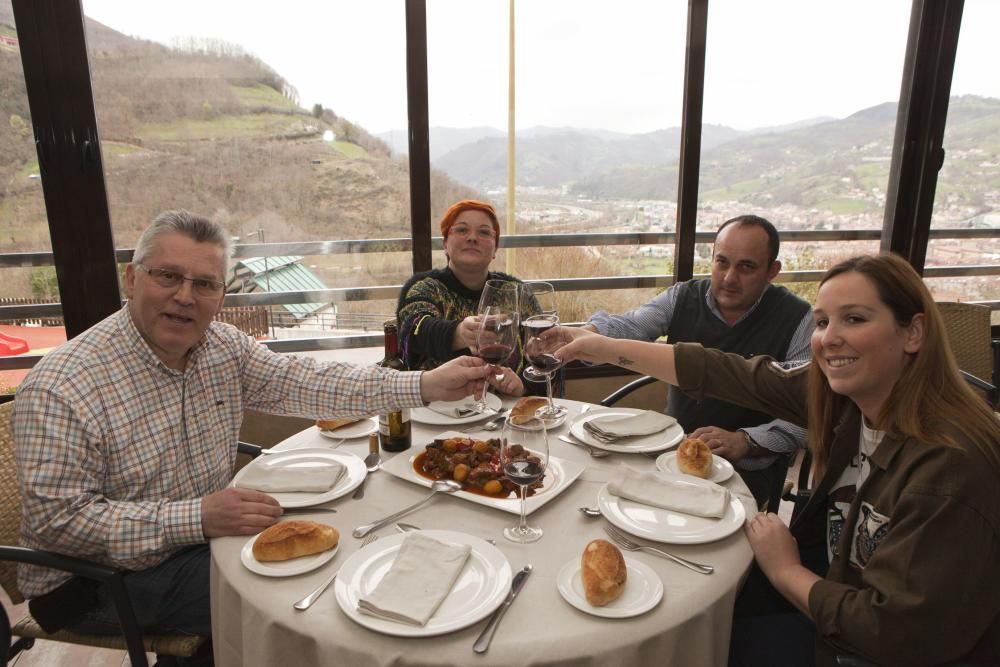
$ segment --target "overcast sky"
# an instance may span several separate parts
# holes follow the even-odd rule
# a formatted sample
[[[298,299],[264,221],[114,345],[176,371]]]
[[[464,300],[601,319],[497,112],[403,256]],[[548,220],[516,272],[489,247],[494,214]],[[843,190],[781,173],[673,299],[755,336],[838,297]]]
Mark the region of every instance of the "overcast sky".
[[[898,98],[911,0],[710,0],[704,121],[744,130],[823,116],[843,117],[867,107]],[[406,127],[404,0],[170,0],[159,3],[131,0],[82,0],[86,15],[125,34],[171,44],[177,36],[211,37],[235,43],[262,59],[297,88],[304,108],[318,103],[376,133]],[[639,133],[680,125],[687,1],[679,0],[533,0],[516,3],[516,127],[569,126]],[[507,128],[508,0],[427,0],[430,118],[431,126]],[[998,0],[967,0],[952,93],[1000,97],[995,44],[1000,17]]]

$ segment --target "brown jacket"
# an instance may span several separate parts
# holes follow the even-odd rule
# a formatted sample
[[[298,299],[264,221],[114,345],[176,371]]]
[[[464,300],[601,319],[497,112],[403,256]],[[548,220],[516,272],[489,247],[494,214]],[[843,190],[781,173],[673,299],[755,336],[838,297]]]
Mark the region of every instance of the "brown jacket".
[[[1000,480],[976,448],[955,433],[959,446],[885,438],[871,457],[871,473],[851,504],[837,550],[826,578],[816,583],[809,592],[809,610],[818,630],[817,665],[834,665],[836,654],[853,653],[883,665],[933,665],[956,661],[974,665],[1000,665]],[[747,405],[800,425],[806,425],[806,368],[784,371],[767,358],[746,359],[693,344],[680,344],[676,355],[680,389],[696,397],[709,396]],[[861,415],[852,404],[838,424],[826,472],[792,529],[800,543],[811,542],[825,531],[828,492],[859,449]]]

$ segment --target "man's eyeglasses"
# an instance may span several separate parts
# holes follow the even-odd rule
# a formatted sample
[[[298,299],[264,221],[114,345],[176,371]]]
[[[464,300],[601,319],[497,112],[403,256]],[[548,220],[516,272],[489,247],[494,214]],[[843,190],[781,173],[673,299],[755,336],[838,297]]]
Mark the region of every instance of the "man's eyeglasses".
[[[205,278],[191,278],[175,271],[159,268],[151,268],[139,263],[135,265],[144,271],[161,287],[171,289],[180,287],[184,281],[190,281],[195,294],[205,297],[214,297],[223,292],[226,285],[222,282]]]

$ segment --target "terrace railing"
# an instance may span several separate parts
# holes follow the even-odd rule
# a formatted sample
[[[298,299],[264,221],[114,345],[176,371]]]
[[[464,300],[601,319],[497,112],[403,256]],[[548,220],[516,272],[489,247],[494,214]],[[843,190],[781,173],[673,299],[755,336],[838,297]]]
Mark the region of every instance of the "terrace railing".
[[[395,300],[402,285],[381,285],[376,286],[226,295],[226,308],[244,308],[305,303],[340,303],[375,300]],[[409,252],[413,246],[410,238],[298,242],[237,245],[234,249],[234,258],[295,255],[310,256],[366,253]],[[673,245],[677,234],[670,232],[633,232],[629,233],[595,233],[512,235],[502,237],[500,247],[507,248]],[[630,276],[606,276],[582,278],[546,278],[559,291],[571,291],[652,288],[666,288],[673,284],[674,276],[667,274]],[[281,352],[296,352],[378,346],[382,345],[382,335],[376,326],[374,332],[333,337],[289,338],[262,341],[271,349]],[[881,230],[781,231],[782,243],[811,242],[879,241]],[[0,321],[37,320],[60,317],[62,310],[61,304],[16,304],[0,302]],[[1000,276],[1000,264],[926,267],[923,274],[927,278],[986,276]],[[972,229],[931,229],[929,239],[1000,239],[1000,228],[976,228]],[[52,265],[52,253],[0,253],[0,268],[44,266]],[[781,271],[775,282],[814,282],[820,279],[824,270]],[[0,357],[0,370],[30,368],[41,356],[28,354],[15,357]],[[116,250],[117,262],[128,263],[132,256],[132,249]],[[698,232],[695,243],[712,243],[715,232]],[[1000,311],[1000,299],[978,302]],[[441,249],[441,237],[432,238],[432,248]]]

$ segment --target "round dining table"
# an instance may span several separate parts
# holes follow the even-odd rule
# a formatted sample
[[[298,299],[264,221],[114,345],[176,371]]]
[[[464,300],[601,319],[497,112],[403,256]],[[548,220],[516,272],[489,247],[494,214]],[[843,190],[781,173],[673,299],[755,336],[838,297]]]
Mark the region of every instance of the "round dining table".
[[[540,541],[523,545],[504,539],[503,529],[516,523],[518,515],[444,494],[401,520],[423,528],[455,531],[494,541],[515,572],[530,563],[533,571],[504,618],[486,654],[473,653],[473,644],[488,621],[484,618],[467,627],[436,636],[404,637],[381,633],[362,626],[341,609],[333,586],[310,608],[301,612],[292,606],[328,578],[362,546],[352,530],[427,497],[428,488],[381,470],[368,474],[362,500],[347,495],[323,504],[337,512],[291,516],[329,523],[340,531],[340,546],[334,558],[315,570],[288,577],[261,576],[244,567],[240,554],[250,537],[212,538],[211,600],[215,662],[222,667],[326,666],[569,665],[683,665],[687,667],[726,665],[734,601],[753,558],[742,528],[716,541],[694,544],[665,544],[636,540],[714,567],[714,574],[702,575],[652,553],[623,551],[626,559],[647,566],[663,584],[662,600],[646,613],[623,618],[607,618],[582,611],[567,602],[556,587],[559,573],[569,562],[578,562],[588,541],[606,536],[603,518],[586,517],[578,508],[597,505],[598,495],[612,476],[626,465],[641,471],[657,469],[654,458],[635,453],[616,453],[604,458],[592,458],[586,450],[558,440],[588,404],[559,399],[570,410],[565,424],[549,431],[550,456],[585,467],[576,479],[527,518],[545,531]],[[280,443],[272,449],[331,448],[365,457],[368,449],[368,438],[349,439],[339,446],[312,426]],[[412,422],[412,449],[396,456],[412,456],[449,427]],[[743,503],[748,516],[756,511],[751,494],[737,473],[722,483]],[[391,524],[377,532],[381,539],[397,533]],[[482,439],[500,431],[469,434]]]

